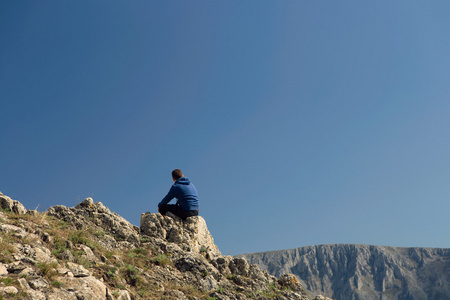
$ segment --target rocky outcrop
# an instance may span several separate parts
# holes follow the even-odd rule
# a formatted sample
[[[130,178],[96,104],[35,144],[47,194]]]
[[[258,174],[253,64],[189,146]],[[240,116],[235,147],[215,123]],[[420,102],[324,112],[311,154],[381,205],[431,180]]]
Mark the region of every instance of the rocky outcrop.
[[[205,220],[201,217],[192,217],[183,222],[174,216],[146,213],[141,216],[141,227],[134,226],[99,202],[94,202],[92,198],[87,198],[75,207],[53,206],[47,212],[27,211],[19,202],[2,195],[6,207],[0,213],[0,298],[35,299],[101,299],[114,300],[149,299],[195,299],[238,300],[251,299],[306,300],[305,291],[295,276],[287,274],[278,279],[242,258],[222,256],[207,228]]]
[[[4,195],[0,192],[0,207],[1,209],[13,212],[17,214],[24,214],[28,211],[27,210],[19,201],[15,200],[13,200],[9,197]]]
[[[78,230],[82,230],[88,228],[94,224],[112,235],[116,240],[128,242],[135,245],[139,243],[139,227],[133,225],[119,215],[111,211],[100,202],[94,203],[93,198],[87,198],[75,207],[70,208],[60,205],[54,206],[49,208],[47,213],[52,216],[70,223],[74,225]]]
[[[169,213],[169,218],[158,214],[146,213],[141,215],[141,219],[140,223],[141,233],[150,237],[166,239],[168,242],[172,242],[177,244],[184,250],[189,252],[193,251],[197,253],[205,253],[208,258],[215,258],[221,256],[221,254],[218,248],[214,243],[213,238],[207,228],[205,220],[200,216],[191,217],[184,221],[173,214]]]
[[[291,273],[296,275],[307,289],[315,294],[319,293],[330,296],[334,299],[394,300],[399,299],[423,300],[428,299],[450,299],[450,249],[416,248],[405,248],[359,245],[322,245],[294,249],[239,255],[275,276],[281,276],[286,273]]]

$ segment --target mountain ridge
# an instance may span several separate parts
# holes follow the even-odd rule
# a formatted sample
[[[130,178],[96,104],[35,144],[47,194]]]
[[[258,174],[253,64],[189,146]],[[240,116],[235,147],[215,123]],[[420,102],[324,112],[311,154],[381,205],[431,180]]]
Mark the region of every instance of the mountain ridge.
[[[450,249],[444,248],[406,247],[400,247],[348,244],[324,244],[283,250],[241,254],[236,257],[244,257],[251,263],[257,264],[260,268],[275,276],[286,273],[291,273],[297,276],[304,287],[314,294],[320,293],[332,297],[337,300],[346,299],[362,299],[366,300],[385,299],[450,299]]]

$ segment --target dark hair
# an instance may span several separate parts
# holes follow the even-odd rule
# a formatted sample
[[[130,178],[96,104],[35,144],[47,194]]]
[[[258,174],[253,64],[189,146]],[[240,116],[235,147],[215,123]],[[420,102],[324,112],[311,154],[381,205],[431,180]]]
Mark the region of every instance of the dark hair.
[[[176,169],[172,171],[172,178],[176,180],[178,180],[178,179],[183,177],[182,171],[180,169]]]

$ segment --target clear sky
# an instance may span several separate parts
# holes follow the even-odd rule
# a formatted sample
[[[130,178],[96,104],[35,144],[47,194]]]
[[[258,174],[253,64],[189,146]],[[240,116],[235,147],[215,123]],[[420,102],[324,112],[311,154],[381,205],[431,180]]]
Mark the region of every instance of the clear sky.
[[[30,208],[42,211],[53,205],[74,206],[90,195],[137,226],[142,212],[154,212],[172,184],[170,172],[179,167],[199,190],[201,213],[223,255],[293,248],[317,244],[344,243],[398,246],[450,247],[450,1],[114,1],[0,1],[0,191]]]

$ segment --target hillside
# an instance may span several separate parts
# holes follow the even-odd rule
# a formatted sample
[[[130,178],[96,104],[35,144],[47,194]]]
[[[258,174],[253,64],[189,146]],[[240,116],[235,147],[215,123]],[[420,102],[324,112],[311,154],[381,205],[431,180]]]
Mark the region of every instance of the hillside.
[[[344,245],[324,245],[298,248],[294,249],[239,255],[252,263],[257,264],[261,269],[266,270],[271,274],[277,276],[287,273],[292,273],[296,275],[307,289],[315,294],[319,293],[330,296],[337,300],[355,299],[366,300],[388,300],[392,299],[423,300],[429,299],[438,300],[450,299],[450,249],[428,248],[406,248],[342,244]]]
[[[27,210],[20,202],[0,194],[0,299],[12,299],[55,300],[59,299],[88,300],[102,299],[113,300],[142,299],[204,299],[215,300],[250,299],[307,300],[305,292],[295,275],[283,275],[279,278],[270,275],[253,264],[248,264],[246,259],[222,256],[207,228],[205,220],[201,217],[192,217],[183,222],[176,217],[149,213],[141,214],[141,227],[134,226],[99,202],[87,198],[76,206],[70,208],[60,205],[51,207],[45,212]]]

